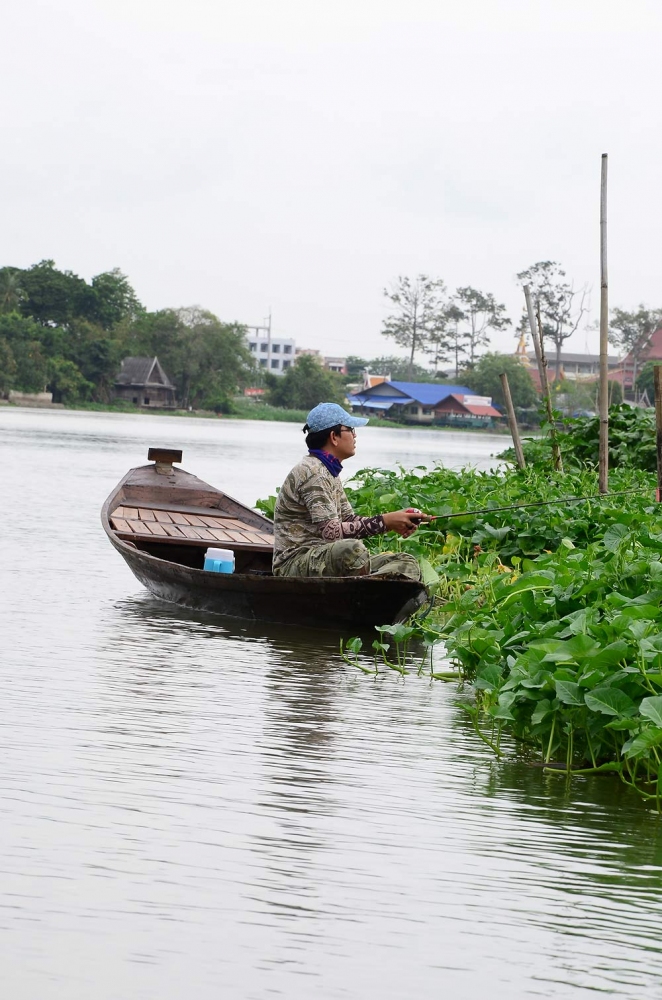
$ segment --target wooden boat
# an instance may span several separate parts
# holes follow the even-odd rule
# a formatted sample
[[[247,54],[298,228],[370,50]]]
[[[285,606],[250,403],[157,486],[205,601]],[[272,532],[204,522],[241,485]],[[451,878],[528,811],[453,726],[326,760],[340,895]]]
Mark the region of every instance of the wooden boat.
[[[280,577],[272,575],[273,525],[267,518],[181,469],[175,468],[172,462],[181,462],[183,452],[152,447],[147,455],[152,464],[130,470],[107,499],[102,510],[102,522],[109,539],[139,581],[158,598],[191,608],[257,621],[298,624],[322,628],[351,626],[357,628],[405,621],[427,598],[424,585],[398,577]],[[234,574],[207,572],[203,568],[207,546],[233,549],[236,569]]]

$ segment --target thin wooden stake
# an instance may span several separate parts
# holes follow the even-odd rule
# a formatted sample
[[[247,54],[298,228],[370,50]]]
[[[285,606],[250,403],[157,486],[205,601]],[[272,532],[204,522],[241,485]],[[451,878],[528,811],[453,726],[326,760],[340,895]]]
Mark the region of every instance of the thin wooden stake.
[[[544,398],[549,394],[546,366],[543,362],[541,347],[536,326],[535,314],[529,285],[524,285],[524,291],[530,330],[534,347],[541,385],[541,391]]]
[[[563,471],[563,466],[560,448],[557,439],[547,374],[547,363],[542,344],[542,336],[539,336],[530,288],[526,284],[523,289],[525,297],[530,330],[537,361],[541,384],[541,389],[546,408],[552,445],[553,464],[556,471]]]
[[[662,502],[662,365],[656,363],[654,370],[655,406],[656,422],[656,440],[657,462],[657,492],[656,496],[657,502]]]
[[[513,441],[517,462],[520,469],[526,469],[526,464],[515,413],[508,381],[507,373],[501,373],[499,376],[502,385],[505,405],[510,429]]]
[[[608,158],[607,154],[602,154],[600,213],[600,273],[601,277],[600,288],[600,369],[599,392],[599,493],[608,492],[608,359],[608,287],[607,264],[607,176]]]

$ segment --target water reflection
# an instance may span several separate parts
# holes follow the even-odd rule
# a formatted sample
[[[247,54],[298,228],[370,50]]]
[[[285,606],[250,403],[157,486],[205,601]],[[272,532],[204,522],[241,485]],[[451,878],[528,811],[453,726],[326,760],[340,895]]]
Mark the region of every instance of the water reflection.
[[[660,971],[660,824],[630,791],[607,776],[568,781],[534,767],[526,752],[515,751],[504,763],[491,760],[456,704],[453,689],[387,675],[376,682],[343,666],[332,643],[319,636],[276,627],[265,637],[261,628],[179,610],[148,598],[116,603],[112,613],[140,630],[143,655],[152,643],[161,652],[140,667],[141,684],[158,707],[159,720],[150,719],[151,750],[163,755],[176,737],[181,758],[192,752],[214,791],[209,805],[224,812],[226,829],[228,805],[243,818],[233,832],[252,861],[241,863],[252,874],[241,886],[241,924],[253,933],[270,928],[258,965],[267,975],[286,968],[290,976],[314,977],[309,954],[324,952],[331,928],[336,956],[352,962],[355,935],[380,927],[370,946],[403,990],[406,986],[392,967],[393,952],[425,941],[435,959],[423,959],[432,995],[436,969],[454,977],[453,996],[472,996],[478,985],[504,997],[517,985],[520,995],[574,996],[587,989],[618,996],[645,995]],[[187,697],[196,689],[196,722],[207,720],[214,740],[195,739],[181,684],[185,675]],[[244,751],[251,754],[250,785],[239,790],[226,777]],[[208,830],[204,845],[227,850],[223,839]],[[218,700],[232,705],[232,735],[223,731],[229,720]],[[167,773],[190,782],[193,774],[184,767]],[[206,878],[214,870],[202,864],[197,877]],[[181,680],[172,687],[172,658]],[[389,983],[377,975],[381,990],[389,996]],[[125,689],[130,700],[136,690],[133,679]],[[502,983],[490,982],[498,969]],[[253,708],[242,712],[241,699]]]
[[[375,681],[342,662],[336,634],[238,622],[167,605],[144,593],[107,543],[97,521],[100,502],[147,443],[172,442],[170,418],[69,419],[38,430],[45,418],[0,415],[6,509],[3,621],[0,748],[1,953],[4,991],[12,998],[174,1000],[188,991],[205,1000],[227,995],[245,1000],[371,997],[473,1000],[478,996],[580,998],[589,991],[630,1000],[660,995],[662,843],[660,821],[636,796],[609,776],[572,780],[544,773],[517,747],[497,762],[471,729],[454,687],[386,672]],[[250,462],[250,433],[275,462],[285,461],[285,433],[212,424],[201,431],[185,420],[190,446],[212,474],[190,465],[213,483],[228,477],[255,499],[257,478],[274,472]],[[48,534],[34,530],[21,515],[30,495],[32,516],[49,524]]]

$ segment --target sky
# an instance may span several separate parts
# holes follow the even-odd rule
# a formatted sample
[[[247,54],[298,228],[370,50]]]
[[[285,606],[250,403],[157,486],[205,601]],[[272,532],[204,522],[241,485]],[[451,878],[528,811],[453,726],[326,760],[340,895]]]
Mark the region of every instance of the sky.
[[[399,353],[379,332],[388,307],[383,292],[398,276],[424,273],[444,280],[450,290],[467,284],[494,294],[517,324],[523,302],[515,274],[539,260],[559,261],[575,285],[591,287],[591,323],[598,319],[600,154],[609,153],[609,294],[612,307],[662,306],[660,255],[662,228],[659,52],[662,6],[659,0],[397,0],[57,0],[23,0],[4,7],[0,86],[2,118],[0,265],[28,266],[45,258],[86,278],[119,266],[149,309],[201,305],[226,320],[259,325],[272,310],[274,333],[330,355]],[[597,351],[598,334],[582,327],[566,348]],[[511,331],[495,336],[492,348],[511,352],[516,342]]]

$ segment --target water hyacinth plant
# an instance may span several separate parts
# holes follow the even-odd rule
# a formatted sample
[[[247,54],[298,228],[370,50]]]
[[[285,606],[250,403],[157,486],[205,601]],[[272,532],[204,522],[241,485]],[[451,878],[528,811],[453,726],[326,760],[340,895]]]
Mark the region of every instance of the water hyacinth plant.
[[[582,501],[570,499],[597,495],[597,474],[589,465],[554,475],[547,463],[520,470],[508,466],[493,472],[418,468],[410,471],[374,469],[359,472],[346,491],[357,514],[415,506],[439,516],[407,540],[381,536],[368,540],[371,549],[397,548],[416,554],[437,600],[424,621],[408,623],[406,640],[413,650],[409,656],[399,638],[382,627],[374,644],[374,672],[387,665],[399,671],[434,677],[431,657],[425,670],[421,653],[441,642],[471,699],[463,702],[479,735],[496,754],[504,754],[504,735],[535,748],[541,763],[571,772],[612,771],[661,809],[662,797],[662,509],[655,501],[655,478],[649,471],[622,466],[611,473],[609,496]],[[359,639],[344,647],[345,658],[366,670]]]

